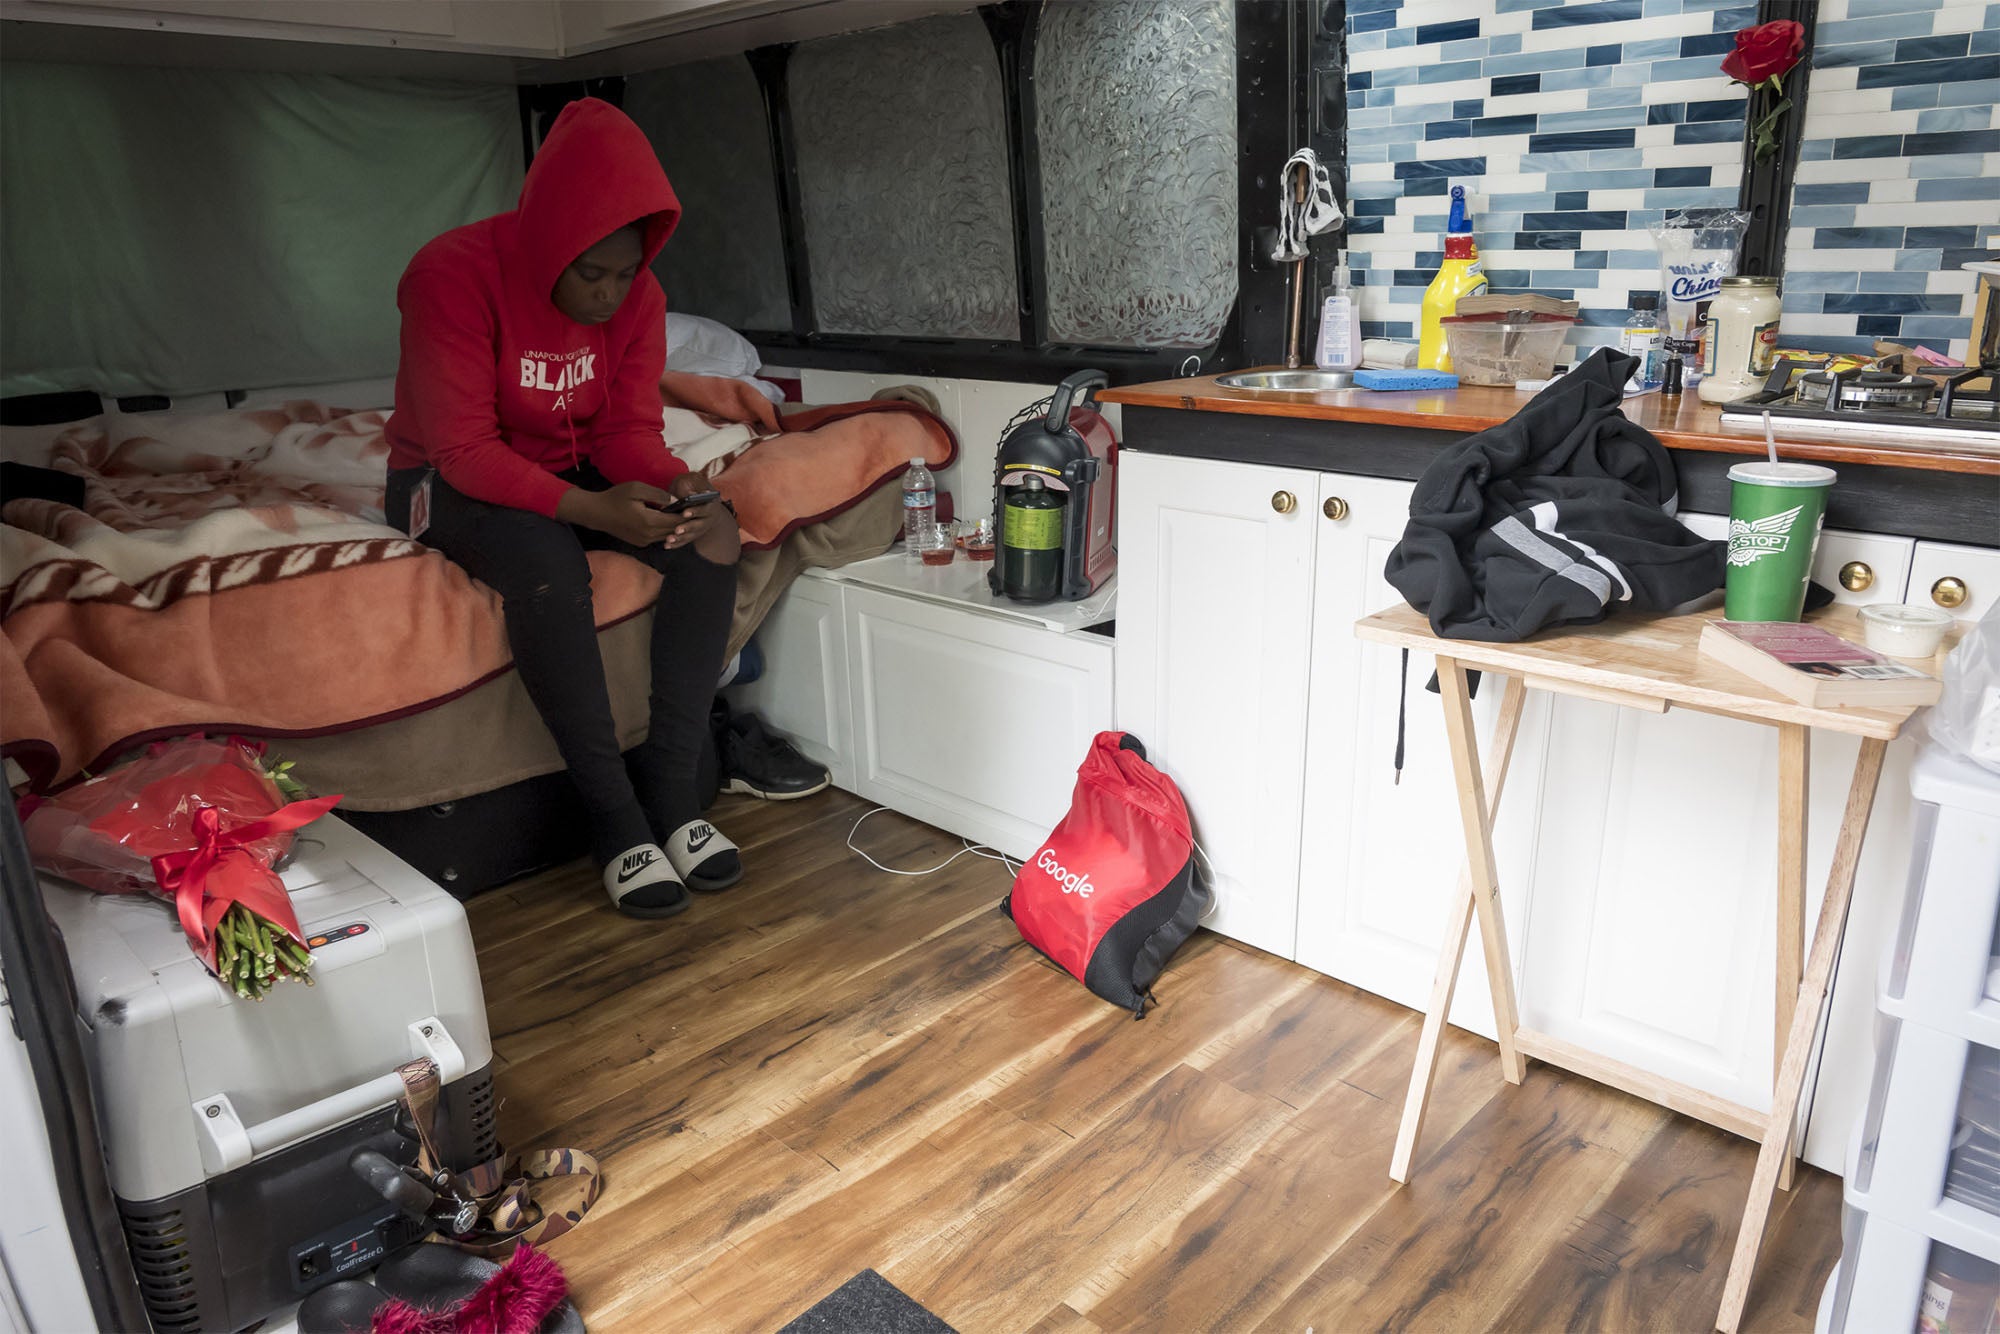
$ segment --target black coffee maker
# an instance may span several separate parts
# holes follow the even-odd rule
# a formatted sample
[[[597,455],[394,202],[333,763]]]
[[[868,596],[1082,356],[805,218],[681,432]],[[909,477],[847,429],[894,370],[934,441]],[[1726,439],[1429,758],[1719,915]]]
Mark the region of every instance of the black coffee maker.
[[[1045,414],[1014,427],[1001,442],[995,473],[996,560],[988,578],[994,592],[1025,603],[1083,599],[1104,583],[1115,569],[1116,440],[1103,414],[1085,404],[1093,390],[1109,384],[1105,372],[1084,369],[1065,378],[1054,391]]]

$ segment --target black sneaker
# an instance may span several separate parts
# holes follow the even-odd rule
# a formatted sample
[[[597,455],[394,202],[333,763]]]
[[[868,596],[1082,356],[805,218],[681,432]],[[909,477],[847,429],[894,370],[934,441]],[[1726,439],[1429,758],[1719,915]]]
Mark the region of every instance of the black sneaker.
[[[746,794],[769,800],[789,800],[816,794],[830,786],[829,770],[802,755],[790,742],[765,730],[760,720],[751,714],[734,717],[723,739],[720,759],[724,792]]]

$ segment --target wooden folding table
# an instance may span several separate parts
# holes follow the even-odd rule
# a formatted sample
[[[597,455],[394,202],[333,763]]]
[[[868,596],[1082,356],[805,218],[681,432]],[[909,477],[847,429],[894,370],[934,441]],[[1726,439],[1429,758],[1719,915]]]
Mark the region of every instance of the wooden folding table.
[[[1567,1069],[1761,1143],[1716,1325],[1727,1334],[1737,1329],[1775,1188],[1792,1184],[1792,1128],[1848,910],[1856,869],[1886,749],[1916,709],[1827,709],[1804,706],[1696,652],[1697,638],[1712,614],[1622,619],[1513,644],[1440,639],[1416,610],[1400,607],[1361,619],[1354,630],[1364,640],[1435,654],[1468,861],[1453,901],[1390,1170],[1395,1181],[1408,1180],[1472,916],[1480,921],[1503,1077],[1518,1085],[1529,1056]],[[1773,1096],[1766,1114],[1521,1026],[1500,903],[1491,832],[1527,689],[1591,699],[1656,713],[1679,707],[1775,727],[1779,733],[1776,999]],[[1862,737],[1824,898],[1802,974],[1808,743],[1815,727]],[[1469,670],[1504,675],[1506,681],[1483,776],[1470,706]],[[1831,609],[1814,622],[1859,641],[1860,623],[1845,609]]]

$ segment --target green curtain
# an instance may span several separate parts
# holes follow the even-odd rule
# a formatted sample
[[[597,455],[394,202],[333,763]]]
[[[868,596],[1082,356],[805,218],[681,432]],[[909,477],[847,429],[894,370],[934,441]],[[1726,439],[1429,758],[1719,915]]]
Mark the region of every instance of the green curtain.
[[[511,86],[238,71],[8,63],[0,68],[0,396],[85,388],[116,395],[250,389],[388,376],[397,366],[396,282],[414,251],[443,230],[513,207],[520,186],[522,145],[515,90]]]

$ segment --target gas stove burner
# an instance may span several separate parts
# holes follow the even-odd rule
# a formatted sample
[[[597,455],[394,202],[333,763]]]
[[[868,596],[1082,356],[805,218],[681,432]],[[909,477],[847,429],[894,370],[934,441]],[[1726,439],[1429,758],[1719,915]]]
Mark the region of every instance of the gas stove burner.
[[[1800,373],[1796,381],[1798,398],[1823,406],[1837,406],[1845,408],[1910,410],[1923,408],[1937,392],[1936,382],[1919,376],[1907,376],[1881,371],[1863,371],[1845,374],[1832,374],[1822,371]]]
[[[1934,368],[1918,375],[1903,375],[1872,368],[1833,372],[1788,361],[1779,362],[1761,391],[1723,406],[1721,422],[1726,430],[1762,435],[1768,430],[1781,437],[1851,441],[1884,448],[1916,448],[1936,446],[2000,456],[2000,366]]]

